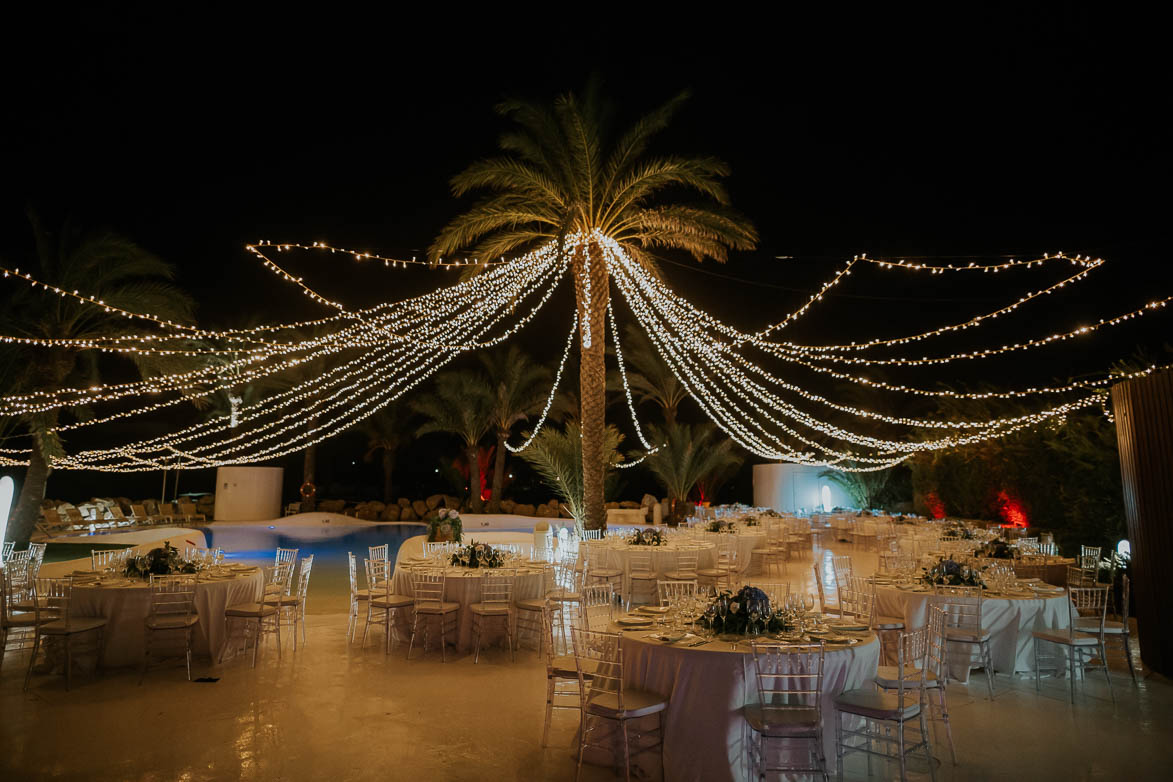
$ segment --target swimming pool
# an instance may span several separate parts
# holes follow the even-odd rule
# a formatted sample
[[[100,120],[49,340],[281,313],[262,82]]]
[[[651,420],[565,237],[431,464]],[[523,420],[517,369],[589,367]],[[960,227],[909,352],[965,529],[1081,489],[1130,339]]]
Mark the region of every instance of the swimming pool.
[[[348,552],[353,552],[358,562],[360,584],[364,581],[362,560],[368,555],[368,547],[388,544],[390,561],[394,562],[399,549],[408,538],[426,533],[426,526],[419,524],[375,524],[359,521],[339,521],[337,516],[327,519],[278,520],[271,522],[220,522],[199,528],[205,535],[208,547],[222,547],[227,560],[248,564],[273,565],[276,547],[299,549],[298,559],[311,555],[315,556],[307,601],[307,613],[325,613],[346,612],[349,601]]]

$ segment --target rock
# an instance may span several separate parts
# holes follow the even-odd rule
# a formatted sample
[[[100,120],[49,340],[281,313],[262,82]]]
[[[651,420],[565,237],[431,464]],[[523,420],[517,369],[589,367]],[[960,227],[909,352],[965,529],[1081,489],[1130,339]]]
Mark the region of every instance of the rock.
[[[640,505],[644,507],[650,507],[656,505],[658,502],[654,496],[649,494],[645,494],[642,499]]]
[[[619,509],[621,505],[617,502],[606,502],[604,507],[609,510],[612,509]]]
[[[555,518],[557,513],[556,509],[552,509],[548,504],[544,504],[537,507],[536,512],[537,516],[541,518]]]
[[[618,506],[623,509],[638,509],[643,506],[641,504],[633,501],[621,501]]]
[[[370,501],[366,503],[367,507],[372,510],[376,512],[376,514],[381,514],[386,507],[385,503],[375,500],[377,501]]]
[[[516,502],[507,499],[501,501],[500,505],[502,513],[511,514],[515,512]]]
[[[412,503],[412,507],[417,517],[424,518],[427,516],[429,509],[427,503],[421,500],[417,500]]]
[[[356,507],[349,507],[344,510],[344,515],[351,517],[356,517],[357,512]]]
[[[428,510],[434,510],[444,503],[445,499],[444,495],[436,494],[428,497],[425,501]]]
[[[355,515],[357,519],[371,521],[378,520],[380,516],[380,512],[368,505],[357,509]]]
[[[556,509],[560,506],[560,501],[556,498],[551,498],[546,504],[552,508]]]
[[[514,510],[514,514],[525,516],[534,516],[536,512],[535,506],[528,504],[516,504]]]
[[[559,506],[559,517],[568,519],[573,517],[572,516],[568,508],[564,506]]]
[[[443,500],[444,507],[446,508],[459,510],[462,504],[461,500],[459,498],[449,495],[444,495]]]
[[[344,500],[339,500],[322,500],[317,503],[317,510],[327,513],[342,513],[346,504]]]
[[[412,503],[409,499],[405,498],[399,498],[397,501],[398,505],[402,508],[410,507]]]
[[[381,514],[381,519],[385,521],[396,521],[400,520],[401,512],[402,509],[396,503],[385,507]]]
[[[411,521],[418,520],[413,508],[410,505],[402,508],[400,513],[399,520],[402,521]]]

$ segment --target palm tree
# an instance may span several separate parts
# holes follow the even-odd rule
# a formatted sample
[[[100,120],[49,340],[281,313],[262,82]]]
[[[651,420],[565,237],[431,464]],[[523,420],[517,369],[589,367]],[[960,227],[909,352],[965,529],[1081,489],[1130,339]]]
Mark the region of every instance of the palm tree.
[[[728,209],[729,196],[719,180],[729,173],[726,164],[712,157],[646,156],[651,137],[664,128],[688,95],[682,93],[617,135],[611,132],[607,120],[609,110],[592,83],[581,97],[565,93],[548,106],[521,100],[508,100],[497,106],[497,112],[517,123],[498,142],[503,154],[476,162],[451,179],[453,194],[459,197],[474,191],[488,191],[488,195],[446,225],[428,251],[433,261],[465,252],[481,259],[518,254],[556,241],[571,262],[580,327],[580,390],[585,508],[587,527],[600,528],[605,520],[603,495],[605,414],[605,325],[609,294],[609,271],[604,263],[587,261],[605,257],[595,241],[568,247],[567,235],[604,235],[620,244],[631,258],[653,274],[658,272],[653,249],[683,250],[699,261],[708,258],[724,262],[729,248],[752,249],[758,237],[750,222]],[[706,200],[700,206],[673,202],[676,196],[691,190]]]
[[[585,509],[582,460],[583,455],[581,430],[576,422],[570,421],[562,431],[550,426],[544,427],[527,449],[521,453],[522,458],[531,464],[547,484],[565,504],[580,533],[584,529]],[[605,470],[622,460],[617,450],[623,438],[615,426],[607,426],[604,433]]]
[[[490,503],[490,512],[497,512],[502,498],[506,452],[505,444],[514,426],[540,411],[546,399],[551,376],[546,368],[536,365],[515,345],[510,345],[505,355],[481,353],[479,357],[488,377],[491,415],[496,437],[496,442]]]
[[[403,426],[398,405],[392,403],[364,420],[358,428],[367,436],[367,449],[363,459],[368,462],[373,461],[376,455],[381,454],[381,463],[383,471],[383,501],[389,505],[392,501],[392,478],[396,453],[401,445]]]
[[[825,478],[843,489],[861,509],[869,509],[881,507],[885,495],[894,475],[894,470],[890,468],[884,470],[861,472],[845,472],[833,469],[827,469],[820,472],[819,477]],[[847,466],[864,466],[852,464]]]
[[[494,427],[486,380],[478,373],[467,371],[448,371],[437,375],[433,394],[413,398],[409,404],[412,410],[426,419],[416,430],[417,436],[438,432],[455,434],[461,439],[469,467],[469,505],[473,512],[481,512],[481,479],[478,452],[480,442]]]
[[[645,333],[634,325],[630,324],[624,329],[624,340],[622,348],[628,382],[640,404],[650,402],[660,407],[666,426],[671,427],[675,424],[679,405],[688,395],[684,386],[660,358]]]
[[[676,424],[663,429],[651,427],[655,442],[662,443],[658,451],[648,455],[646,461],[650,470],[667,492],[672,505],[672,520],[678,522],[681,517],[683,505],[693,488],[708,477],[719,474],[740,463],[741,459],[733,450],[732,440],[719,435],[714,424],[706,422],[694,427],[684,424]]]
[[[151,314],[175,322],[192,323],[194,307],[191,298],[173,284],[174,268],[126,238],[110,233],[81,233],[67,222],[56,234],[45,229],[36,213],[29,212],[36,250],[26,262],[5,264],[30,269],[36,279],[66,291],[81,290],[114,307]],[[11,297],[4,313],[5,327],[25,336],[47,339],[98,339],[133,333],[136,324],[116,311],[90,305],[66,296],[50,296],[46,291],[22,288]],[[21,422],[32,444],[29,464],[10,527],[10,538],[19,542],[27,541],[35,525],[54,458],[64,453],[64,445],[57,432],[62,410],[56,409],[27,416]],[[14,385],[22,390],[53,390],[101,382],[97,350],[79,351],[56,347],[20,347],[15,349],[22,362]],[[141,376],[179,370],[179,359],[131,353],[129,358]],[[84,418],[85,410],[69,409],[66,414]]]

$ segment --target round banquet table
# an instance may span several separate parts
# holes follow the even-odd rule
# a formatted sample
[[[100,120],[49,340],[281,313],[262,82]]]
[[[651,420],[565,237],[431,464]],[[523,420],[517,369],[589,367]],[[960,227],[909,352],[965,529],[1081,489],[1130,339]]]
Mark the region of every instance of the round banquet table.
[[[472,650],[472,613],[466,609],[471,604],[480,601],[482,576],[486,574],[502,574],[502,570],[449,566],[442,569],[445,577],[443,601],[459,603],[457,636],[455,643],[457,649],[463,652]],[[514,601],[529,599],[542,598],[552,584],[552,571],[548,565],[536,563],[532,566],[515,570],[513,597]],[[417,565],[400,562],[392,575],[391,590],[393,594],[414,596],[410,573],[419,567],[435,571],[435,566]],[[482,645],[491,642],[493,630],[486,626],[486,632],[482,640]],[[406,629],[410,627],[406,612],[399,612],[400,622]]]
[[[661,577],[667,572],[676,569],[678,555],[682,553],[698,554],[698,568],[713,568],[716,563],[716,544],[711,542],[685,539],[673,540],[662,546],[630,545],[623,539],[608,539],[603,541],[587,542],[580,544],[589,548],[589,555],[602,559],[605,567],[613,567],[623,570],[623,593],[628,595],[630,588],[630,560],[632,554],[650,554],[653,571]]]
[[[151,593],[148,582],[118,580],[111,585],[90,586],[78,582],[73,585],[70,612],[75,617],[103,617],[108,620],[104,633],[103,665],[109,667],[141,665],[145,651],[145,622],[150,610]],[[264,578],[262,569],[252,568],[224,578],[199,574],[195,589],[194,607],[199,619],[192,637],[193,655],[210,656],[213,662],[218,661],[227,641],[224,611],[230,605],[257,601],[263,592]]]
[[[1039,629],[1065,629],[1071,624],[1066,591],[1051,595],[1037,595],[1025,597],[992,596],[982,598],[982,627],[991,633],[990,652],[994,670],[1005,673],[1033,672],[1034,664],[1032,631]],[[906,628],[923,627],[927,621],[928,607],[933,595],[931,590],[917,591],[891,586],[878,585],[876,589],[876,611],[878,615],[903,617]],[[977,645],[952,645],[947,656],[948,673],[951,678],[967,683],[971,668],[980,667]]]
[[[744,705],[759,703],[752,653],[748,644],[739,643],[734,651],[728,641],[715,640],[698,647],[668,645],[647,637],[649,629],[623,632],[620,643],[623,653],[625,683],[669,698],[669,704],[664,717],[664,780],[751,780],[747,748],[753,736],[740,711]],[[826,648],[824,663],[824,690],[822,698],[823,742],[828,771],[836,770],[834,697],[845,690],[867,686],[876,675],[881,649],[875,635],[869,633],[859,645],[843,648]],[[651,752],[633,758],[633,764],[645,769],[646,775],[657,776],[658,755]],[[608,754],[596,751],[588,755],[590,762],[605,764],[612,762]],[[638,729],[655,729],[655,714]]]

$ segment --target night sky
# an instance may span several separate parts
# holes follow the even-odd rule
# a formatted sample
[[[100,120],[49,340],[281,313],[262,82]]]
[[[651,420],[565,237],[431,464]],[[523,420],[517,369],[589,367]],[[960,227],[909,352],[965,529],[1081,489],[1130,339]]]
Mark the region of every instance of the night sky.
[[[0,257],[15,266],[32,248],[23,210],[33,204],[51,224],[64,218],[125,233],[179,268],[181,284],[198,299],[200,324],[216,327],[320,315],[321,310],[265,272],[242,245],[260,238],[336,245],[403,256],[422,255],[439,228],[466,204],[449,195],[447,180],[465,165],[492,152],[503,123],[491,109],[506,94],[544,99],[582,86],[592,74],[601,79],[622,125],[686,87],[694,96],[652,151],[712,154],[730,163],[733,204],[754,221],[763,237],[758,251],[736,254],[726,266],[667,263],[666,278],[681,294],[739,327],[761,327],[799,304],[853,254],[990,259],[1062,250],[1105,257],[1110,263],[1082,286],[981,333],[985,344],[1064,329],[1173,293],[1173,275],[1158,236],[1168,222],[1168,133],[1162,120],[1170,92],[1169,69],[1148,41],[1153,22],[1066,11],[903,19],[891,17],[781,21],[692,19],[685,33],[629,18],[609,29],[596,19],[582,39],[565,36],[566,28],[387,26],[357,18],[260,27],[239,19],[155,18],[106,11],[10,28],[3,73],[6,116],[0,127],[5,164],[0,189]],[[978,282],[869,271],[838,291],[790,336],[814,342],[892,335],[986,311],[1056,277],[1033,269]],[[1159,352],[1171,331],[1168,314],[1074,345],[930,379],[1022,385],[1101,369],[1143,346]],[[358,306],[419,294],[453,274],[360,269],[347,260],[284,257],[324,293]],[[521,338],[535,356],[553,363],[570,322],[563,301]],[[50,496],[98,492],[110,478],[73,475],[52,478]],[[343,465],[358,447],[353,442],[326,456]],[[370,476],[341,479],[342,491],[358,491]]]

